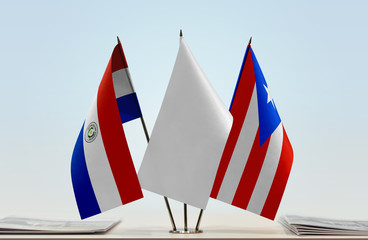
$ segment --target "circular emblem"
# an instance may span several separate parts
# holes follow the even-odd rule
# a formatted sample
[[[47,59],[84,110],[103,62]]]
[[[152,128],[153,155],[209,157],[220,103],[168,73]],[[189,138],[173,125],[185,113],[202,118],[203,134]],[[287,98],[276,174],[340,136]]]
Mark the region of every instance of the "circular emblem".
[[[95,122],[91,122],[86,129],[84,136],[85,141],[88,143],[89,143],[93,142],[96,138],[98,134],[98,128],[96,123]]]

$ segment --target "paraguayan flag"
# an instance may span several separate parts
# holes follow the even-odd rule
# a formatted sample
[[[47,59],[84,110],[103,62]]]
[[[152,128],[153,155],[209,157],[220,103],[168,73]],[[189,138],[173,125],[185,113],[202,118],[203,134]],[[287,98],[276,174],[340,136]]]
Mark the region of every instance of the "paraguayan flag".
[[[71,164],[71,175],[74,192],[81,218],[86,218],[118,206],[134,201],[143,197],[141,189],[125,136],[124,129],[122,124],[142,116],[137,97],[131,82],[128,67],[120,41],[114,49],[98,89],[97,95],[91,107],[83,125],[78,138],[73,152]]]

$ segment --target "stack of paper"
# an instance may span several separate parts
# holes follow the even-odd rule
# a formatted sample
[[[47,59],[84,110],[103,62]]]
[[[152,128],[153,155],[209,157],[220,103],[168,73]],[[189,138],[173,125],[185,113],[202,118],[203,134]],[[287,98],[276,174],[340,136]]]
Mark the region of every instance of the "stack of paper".
[[[7,217],[0,220],[0,234],[18,233],[35,234],[60,234],[83,233],[101,233],[107,231],[117,224],[119,220],[88,221],[72,221],[50,220],[29,218],[11,217]]]
[[[321,218],[309,217],[298,216],[292,215],[288,215],[280,218],[279,220],[282,225],[294,233],[298,235],[356,235],[354,236],[363,235],[368,235],[368,221],[360,221],[338,220]]]

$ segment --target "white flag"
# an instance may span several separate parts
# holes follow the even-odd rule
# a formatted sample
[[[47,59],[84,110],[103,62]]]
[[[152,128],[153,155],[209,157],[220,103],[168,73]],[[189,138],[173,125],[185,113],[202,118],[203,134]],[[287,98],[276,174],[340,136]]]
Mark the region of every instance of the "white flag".
[[[179,50],[176,61],[165,96],[138,174],[142,188],[202,209],[206,208],[221,157],[232,125],[232,116],[217,94],[208,80],[182,37],[181,36]]]

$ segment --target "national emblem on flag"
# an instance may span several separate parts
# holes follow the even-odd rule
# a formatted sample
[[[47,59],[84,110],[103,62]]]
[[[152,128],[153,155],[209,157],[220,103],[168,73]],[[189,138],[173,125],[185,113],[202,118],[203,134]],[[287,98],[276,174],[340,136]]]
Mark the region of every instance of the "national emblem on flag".
[[[73,187],[76,200],[81,218],[83,219],[124,204],[134,201],[143,197],[141,189],[128,146],[123,127],[123,123],[133,120],[142,116],[137,97],[131,82],[128,67],[120,41],[114,49],[98,89],[97,95],[89,111],[76,142],[72,157],[71,166],[71,174]]]
[[[273,220],[277,211],[288,179],[292,164],[293,158],[293,151],[287,135],[276,108],[273,98],[271,97],[269,89],[257,60],[249,43],[247,48],[230,108],[230,111],[233,117],[233,125],[223,153],[211,194],[211,197],[252,212]]]

